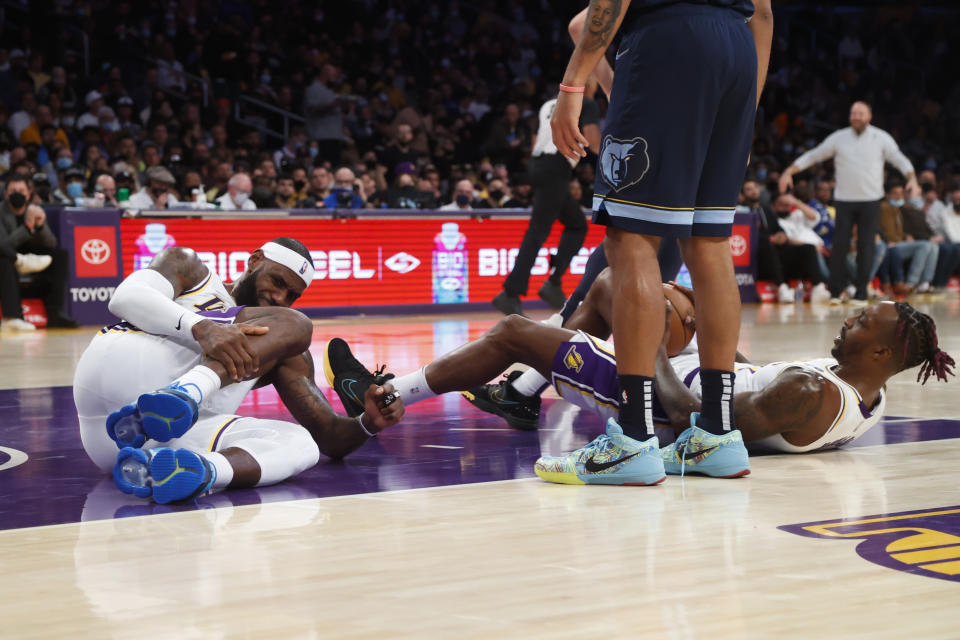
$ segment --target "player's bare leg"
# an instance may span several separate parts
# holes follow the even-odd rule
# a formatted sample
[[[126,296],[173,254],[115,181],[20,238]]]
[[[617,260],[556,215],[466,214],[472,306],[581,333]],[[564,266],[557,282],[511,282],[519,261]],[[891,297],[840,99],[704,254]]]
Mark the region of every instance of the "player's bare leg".
[[[612,285],[611,289],[612,305],[613,335],[617,350],[617,369],[621,387],[620,420],[626,436],[639,440],[645,439],[655,433],[647,401],[652,395],[656,355],[662,337],[663,327],[662,286],[657,254],[660,238],[637,234],[610,227],[607,231],[605,246],[611,269]]]
[[[681,241],[681,250],[690,272],[696,294],[695,301],[701,370],[728,373],[732,378],[739,334],[741,305],[730,252],[728,239],[724,237],[691,237]],[[704,378],[703,408],[699,426],[714,433],[722,433],[734,429],[732,410],[732,393],[729,400],[722,400],[722,392],[711,393],[707,386],[708,379]],[[720,402],[729,402],[730,406],[722,407]]]

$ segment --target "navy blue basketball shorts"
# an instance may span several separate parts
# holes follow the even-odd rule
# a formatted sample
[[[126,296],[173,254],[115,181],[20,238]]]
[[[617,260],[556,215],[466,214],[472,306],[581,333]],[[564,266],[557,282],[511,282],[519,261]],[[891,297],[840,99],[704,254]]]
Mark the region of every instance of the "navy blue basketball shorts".
[[[665,237],[711,236],[728,237],[731,232],[736,200],[744,177],[753,133],[758,59],[753,38],[742,14],[724,8],[676,3],[639,17],[636,27],[624,35],[617,56],[613,89],[598,160],[593,222],[636,233]]]

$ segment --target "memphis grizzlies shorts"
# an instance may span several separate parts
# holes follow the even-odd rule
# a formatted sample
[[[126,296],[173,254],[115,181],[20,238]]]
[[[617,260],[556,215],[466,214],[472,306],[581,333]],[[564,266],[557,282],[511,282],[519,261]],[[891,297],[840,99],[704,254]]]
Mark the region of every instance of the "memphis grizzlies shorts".
[[[753,38],[742,14],[726,8],[681,3],[669,5],[638,17],[630,31],[625,33],[616,56],[614,84],[599,155],[593,205],[595,222],[637,233],[665,237],[711,236],[728,237],[731,232],[736,200],[744,178],[753,131],[756,108],[757,57]]]

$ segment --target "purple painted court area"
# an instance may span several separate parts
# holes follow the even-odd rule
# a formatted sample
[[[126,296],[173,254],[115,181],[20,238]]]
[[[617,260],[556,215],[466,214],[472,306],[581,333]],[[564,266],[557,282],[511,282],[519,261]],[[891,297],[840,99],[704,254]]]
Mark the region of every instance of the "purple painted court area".
[[[91,463],[81,447],[77,420],[70,386],[21,390],[0,390],[0,530],[204,508],[482,482],[531,477],[534,462],[542,452],[554,455],[580,447],[602,431],[600,419],[576,410],[562,400],[544,400],[539,432],[523,432],[510,429],[500,419],[479,411],[455,394],[426,401],[409,408],[404,422],[371,441],[340,463],[323,459],[316,467],[275,487],[221,492],[186,505],[159,506],[121,494]],[[948,420],[915,420],[891,418],[849,446],[862,446],[960,437],[960,422]],[[271,388],[252,392],[239,411],[242,415],[289,419]],[[16,464],[26,453],[28,461]]]

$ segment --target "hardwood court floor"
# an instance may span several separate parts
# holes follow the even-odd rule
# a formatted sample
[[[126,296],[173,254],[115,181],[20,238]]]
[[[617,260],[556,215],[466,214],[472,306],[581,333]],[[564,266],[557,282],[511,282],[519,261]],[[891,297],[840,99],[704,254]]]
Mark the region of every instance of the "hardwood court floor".
[[[590,636],[693,638],[959,637],[960,501],[956,460],[960,457],[960,380],[918,386],[908,372],[889,383],[888,420],[845,450],[811,455],[755,457],[751,477],[734,481],[671,477],[658,488],[552,486],[531,477],[534,456],[573,449],[592,439],[601,427],[558,400],[546,403],[539,433],[514,433],[453,395],[411,406],[405,426],[362,449],[340,466],[322,463],[304,477],[254,495],[224,492],[203,500],[200,509],[180,511],[120,501],[110,483],[91,473],[58,471],[57,446],[76,457],[76,445],[60,411],[74,363],[94,332],[88,330],[0,336],[0,405],[31,431],[28,435],[0,428],[0,444],[43,452],[15,468],[0,456],[0,621],[0,637],[181,638],[267,637],[418,638],[568,638]],[[498,318],[490,313],[438,318],[355,319],[317,322],[313,350],[320,354],[325,339],[336,334],[349,340],[365,363],[384,362],[401,374],[479,334]],[[844,315],[840,308],[750,307],[744,313],[742,350],[759,362],[825,355]],[[59,493],[40,491],[39,506],[30,504],[28,476],[52,486],[69,481],[83,490],[82,513],[70,523],[41,527],[9,526],[25,510],[56,511]],[[920,307],[937,319],[943,348],[960,354],[960,301],[953,299]],[[342,475],[357,479],[347,495],[326,496],[312,481],[335,485]],[[252,412],[279,414],[274,397],[263,393],[246,406]]]

